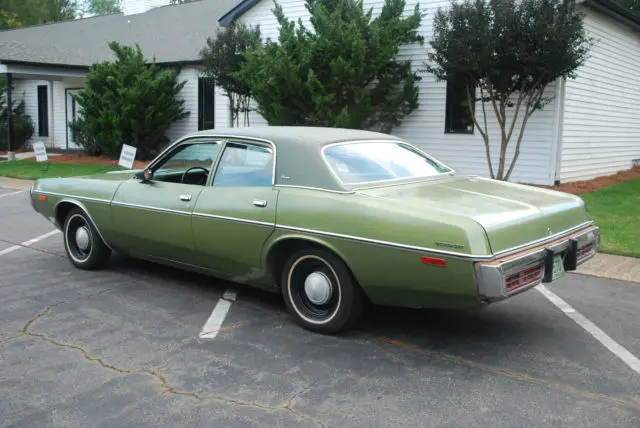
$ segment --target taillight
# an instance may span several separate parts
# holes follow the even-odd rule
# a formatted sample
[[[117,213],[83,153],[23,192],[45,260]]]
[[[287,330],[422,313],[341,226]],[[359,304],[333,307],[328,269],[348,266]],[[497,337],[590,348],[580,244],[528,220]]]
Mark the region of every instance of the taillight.
[[[579,249],[577,251],[577,261],[579,262],[586,257],[588,257],[592,252],[594,247],[593,243],[590,243]]]
[[[515,273],[510,274],[504,278],[504,286],[508,291],[512,291],[517,289],[531,284],[542,279],[544,274],[543,264],[539,264],[532,267],[527,268]]]

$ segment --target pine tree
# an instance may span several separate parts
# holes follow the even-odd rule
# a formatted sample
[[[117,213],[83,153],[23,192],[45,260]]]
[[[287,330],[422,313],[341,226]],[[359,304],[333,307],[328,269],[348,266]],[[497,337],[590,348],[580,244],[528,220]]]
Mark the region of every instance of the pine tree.
[[[97,155],[104,154],[114,158],[119,156],[123,144],[131,145],[137,148],[137,152],[142,159],[146,159],[153,155],[169,141],[165,133],[172,123],[187,116],[183,106],[185,101],[177,97],[186,82],[178,83],[178,70],[161,69],[153,62],[147,63],[139,47],[124,46],[112,41],[109,45],[116,57],[116,61],[108,61],[93,66],[87,75],[85,88],[73,96],[82,107],[81,118],[71,126],[74,137],[90,154]]]
[[[278,41],[268,41],[248,49],[240,71],[232,74],[248,86],[252,97],[258,103],[258,111],[271,125],[307,125],[379,130],[388,132],[418,107],[418,75],[412,69],[411,61],[398,58],[401,46],[424,42],[418,31],[422,18],[418,4],[408,17],[403,17],[406,0],[386,0],[378,17],[372,19],[373,9],[365,11],[361,0],[306,0],[306,7],[311,17],[311,28],[306,28],[300,20],[297,24],[286,17],[281,6],[276,4],[274,13],[281,27]]]

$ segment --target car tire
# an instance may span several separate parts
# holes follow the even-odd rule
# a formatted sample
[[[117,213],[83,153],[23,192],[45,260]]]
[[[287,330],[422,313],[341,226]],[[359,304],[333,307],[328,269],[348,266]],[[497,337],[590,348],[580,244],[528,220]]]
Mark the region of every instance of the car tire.
[[[106,245],[93,225],[88,215],[81,208],[74,208],[68,214],[65,220],[63,230],[65,250],[72,264],[80,269],[91,270],[103,268],[110,256],[111,251]]]
[[[311,331],[324,334],[335,334],[346,330],[354,326],[361,316],[364,306],[364,295],[347,266],[342,260],[327,250],[316,248],[310,248],[297,251],[289,257],[283,268],[281,285],[281,291],[288,310],[298,324]]]

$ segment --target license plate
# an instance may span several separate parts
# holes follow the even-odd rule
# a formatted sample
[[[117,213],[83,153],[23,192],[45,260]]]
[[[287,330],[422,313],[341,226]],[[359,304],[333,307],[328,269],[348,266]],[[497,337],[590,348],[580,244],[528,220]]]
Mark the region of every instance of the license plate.
[[[554,281],[561,277],[564,273],[563,261],[561,256],[557,254],[554,258],[552,272],[552,281]]]

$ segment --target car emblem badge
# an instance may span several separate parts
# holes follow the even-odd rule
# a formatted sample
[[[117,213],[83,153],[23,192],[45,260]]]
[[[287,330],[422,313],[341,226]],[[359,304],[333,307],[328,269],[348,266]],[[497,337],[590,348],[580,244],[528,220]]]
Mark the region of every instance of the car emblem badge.
[[[434,243],[438,246],[453,248],[461,249],[464,248],[464,245],[460,244],[443,242],[436,242]]]

